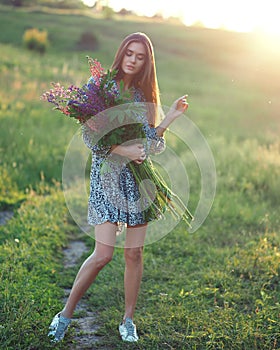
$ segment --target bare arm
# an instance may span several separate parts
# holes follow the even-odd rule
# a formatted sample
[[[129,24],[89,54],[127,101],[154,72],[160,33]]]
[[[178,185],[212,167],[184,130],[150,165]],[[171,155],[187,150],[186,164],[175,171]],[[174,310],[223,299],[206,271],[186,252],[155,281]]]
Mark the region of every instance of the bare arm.
[[[156,129],[157,135],[161,137],[164,133],[165,131],[170,125],[176,119],[187,110],[188,106],[187,99],[187,95],[184,95],[175,101],[168,112],[165,117],[162,121],[157,127]]]

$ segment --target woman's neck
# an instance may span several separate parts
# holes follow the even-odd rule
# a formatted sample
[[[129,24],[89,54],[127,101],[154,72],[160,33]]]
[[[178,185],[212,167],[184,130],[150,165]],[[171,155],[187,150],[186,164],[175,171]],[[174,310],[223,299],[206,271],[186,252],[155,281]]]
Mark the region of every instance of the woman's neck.
[[[128,90],[131,86],[132,81],[132,77],[130,76],[124,75],[122,79],[124,83],[124,90]]]

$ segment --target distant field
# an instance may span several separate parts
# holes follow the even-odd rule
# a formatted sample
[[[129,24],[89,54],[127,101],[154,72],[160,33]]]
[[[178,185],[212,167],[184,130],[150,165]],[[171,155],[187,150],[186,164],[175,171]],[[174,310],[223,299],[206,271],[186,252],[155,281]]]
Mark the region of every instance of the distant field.
[[[0,7],[0,208],[15,211],[15,217],[4,227],[0,227],[0,263],[1,289],[0,342],[5,350],[51,349],[44,335],[53,313],[60,307],[61,286],[71,286],[74,270],[67,271],[64,277],[60,277],[61,247],[79,231],[69,217],[63,199],[61,172],[67,145],[78,128],[74,122],[52,111],[50,107],[39,99],[42,92],[50,88],[50,82],[59,81],[65,84],[81,84],[89,78],[86,55],[98,58],[106,68],[110,66],[117,46],[124,36],[135,31],[142,31],[148,34],[154,43],[162,104],[168,106],[175,98],[188,93],[190,106],[187,115],[200,129],[211,148],[215,159],[217,176],[217,191],[211,212],[203,226],[193,235],[187,234],[182,223],[163,240],[146,247],[144,279],[135,319],[141,335],[141,341],[132,349],[182,349],[271,350],[280,348],[279,318],[280,308],[279,248],[280,162],[280,98],[280,47],[262,36],[186,27],[178,23],[128,19],[117,17],[111,20],[81,15],[63,15],[24,11]],[[126,349],[117,336],[116,331],[123,305],[123,287],[119,282],[123,272],[122,250],[117,250],[113,261],[88,293],[89,307],[98,309],[103,340],[97,347],[101,349]],[[33,54],[22,47],[22,38],[25,28],[34,27],[48,30],[51,46],[45,55]],[[174,150],[187,164],[191,189],[190,206],[195,209],[201,186],[198,168],[188,158],[182,145],[167,134],[167,140]],[[96,34],[99,40],[98,51],[78,51],[76,45],[82,33],[88,31]],[[59,349],[67,349],[72,339],[71,331]],[[90,238],[84,237],[90,248],[94,244]],[[48,266],[44,265],[44,255]]]

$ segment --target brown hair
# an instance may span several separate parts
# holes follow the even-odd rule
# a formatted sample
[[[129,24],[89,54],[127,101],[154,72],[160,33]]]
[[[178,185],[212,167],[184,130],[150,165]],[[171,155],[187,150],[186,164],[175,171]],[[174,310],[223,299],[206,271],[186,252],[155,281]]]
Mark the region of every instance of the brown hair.
[[[148,120],[151,125],[155,126],[157,119],[157,108],[160,104],[159,90],[156,72],[155,60],[153,46],[150,40],[146,34],[139,32],[133,33],[125,37],[117,51],[111,68],[113,70],[117,70],[117,74],[116,79],[121,80],[124,74],[121,67],[123,58],[126,52],[127,47],[133,42],[139,42],[143,44],[145,48],[146,52],[145,62],[141,70],[134,78],[132,82],[132,85],[137,88],[140,88],[144,94],[146,102],[150,102],[149,107]]]

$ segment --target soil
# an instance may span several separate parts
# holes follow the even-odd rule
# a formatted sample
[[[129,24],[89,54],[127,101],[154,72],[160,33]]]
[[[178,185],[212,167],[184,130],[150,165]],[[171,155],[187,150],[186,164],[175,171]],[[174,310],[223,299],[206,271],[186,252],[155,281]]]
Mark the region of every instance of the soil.
[[[5,225],[7,221],[13,217],[13,212],[11,211],[1,211],[0,214],[0,225]]]

